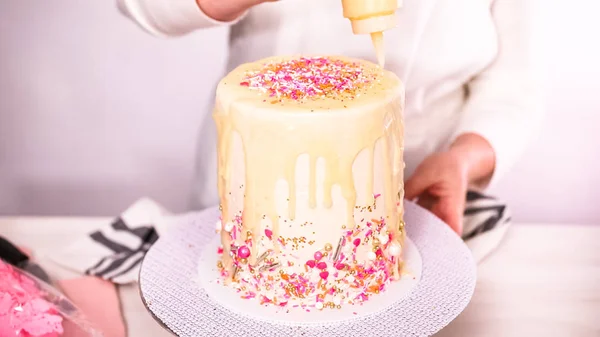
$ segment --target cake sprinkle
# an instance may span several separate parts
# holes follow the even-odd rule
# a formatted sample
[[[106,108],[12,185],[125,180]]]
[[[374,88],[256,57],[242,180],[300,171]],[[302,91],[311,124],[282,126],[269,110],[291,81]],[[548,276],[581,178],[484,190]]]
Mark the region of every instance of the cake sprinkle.
[[[247,72],[239,85],[262,91],[273,98],[299,100],[326,98],[353,98],[358,95],[360,90],[367,88],[374,82],[377,76],[377,72],[370,72],[358,62],[351,62],[339,59],[324,57],[303,57],[301,58],[264,64],[260,70]]]

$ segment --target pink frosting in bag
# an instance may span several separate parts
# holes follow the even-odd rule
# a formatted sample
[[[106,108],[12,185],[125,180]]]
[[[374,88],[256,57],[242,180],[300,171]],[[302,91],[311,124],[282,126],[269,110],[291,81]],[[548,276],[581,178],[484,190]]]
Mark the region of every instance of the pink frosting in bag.
[[[54,306],[54,305],[43,299],[44,293],[37,288],[35,282],[11,266],[0,260],[0,337],[57,337],[63,333],[62,318]]]

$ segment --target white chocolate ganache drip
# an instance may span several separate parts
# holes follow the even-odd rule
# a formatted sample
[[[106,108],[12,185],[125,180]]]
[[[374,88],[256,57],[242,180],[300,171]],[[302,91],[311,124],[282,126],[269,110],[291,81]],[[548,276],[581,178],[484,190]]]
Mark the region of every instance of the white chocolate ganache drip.
[[[265,59],[255,63],[241,65],[225,77],[218,85],[214,117],[218,131],[218,181],[222,215],[217,227],[222,239],[221,258],[218,265],[227,284],[237,289],[243,298],[258,298],[260,303],[311,308],[337,307],[367,300],[370,295],[384,290],[388,283],[399,278],[404,240],[402,199],[403,195],[403,124],[401,114],[404,102],[404,87],[395,75],[369,62],[342,57],[286,57]]]

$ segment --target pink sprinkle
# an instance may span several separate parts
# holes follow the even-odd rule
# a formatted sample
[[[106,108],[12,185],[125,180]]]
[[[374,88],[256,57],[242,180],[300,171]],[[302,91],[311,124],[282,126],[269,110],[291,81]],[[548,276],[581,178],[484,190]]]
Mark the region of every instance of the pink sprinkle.
[[[322,270],[327,268],[327,264],[324,262],[320,262],[317,264],[317,268]]]
[[[314,57],[267,63],[260,69],[248,72],[239,84],[242,86],[261,91],[274,98],[284,98],[296,100],[331,97],[335,98],[344,97],[353,98],[359,91],[372,85],[378,76],[364,71],[363,66],[359,63],[324,57]]]
[[[254,298],[256,297],[256,293],[252,292],[249,292],[247,295],[243,296],[243,298],[248,299]]]
[[[376,199],[382,195],[380,194],[375,194],[374,197],[374,199]]]
[[[319,274],[322,279],[326,280],[328,278],[329,274],[329,272],[327,271],[323,271]]]
[[[337,271],[338,270],[340,270],[344,269],[345,265],[346,264],[340,263],[339,262],[336,266]]]
[[[367,237],[371,235],[372,234],[372,230],[368,230],[365,234],[365,237]]]
[[[223,247],[221,246],[219,246],[217,250],[218,255],[219,254],[223,254]]]
[[[353,242],[354,246],[359,246],[361,242],[360,238],[356,238]]]
[[[0,260],[0,336],[58,336],[63,334],[63,317],[58,314],[58,311],[54,304],[47,302],[44,298],[46,294],[38,288],[35,282],[26,275],[22,273],[18,270]]]
[[[318,252],[315,252],[314,256],[315,260],[319,261],[319,259],[320,261],[322,257],[322,253],[320,251],[316,251]]]
[[[237,251],[238,257],[243,258],[248,258],[250,255],[250,251],[248,247],[246,246],[240,246]]]
[[[310,268],[314,268],[315,266],[315,261],[313,260],[308,260],[306,263],[306,265],[310,267]]]
[[[265,235],[270,239],[272,239],[272,234],[273,234],[271,230],[269,229],[265,229]]]

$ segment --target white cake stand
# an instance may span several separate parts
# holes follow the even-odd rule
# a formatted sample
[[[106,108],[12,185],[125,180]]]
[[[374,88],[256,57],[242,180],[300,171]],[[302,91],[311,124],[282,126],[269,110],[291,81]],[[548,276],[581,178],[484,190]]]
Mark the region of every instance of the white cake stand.
[[[475,287],[476,277],[475,264],[470,252],[459,237],[435,216],[411,202],[405,202],[405,220],[409,241],[405,247],[408,275],[378,295],[372,297],[363,305],[346,305],[340,310],[307,311],[298,309],[289,311],[260,305],[254,301],[240,299],[233,290],[216,283],[216,248],[218,241],[214,232],[214,225],[218,218],[218,211],[213,209],[177,217],[171,230],[157,241],[145,256],[140,273],[140,288],[143,301],[156,320],[175,335],[183,337],[212,336],[237,337],[330,336],[430,336],[443,328],[462,312],[470,300]]]

